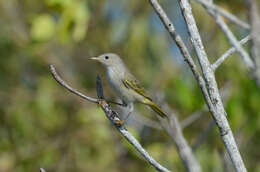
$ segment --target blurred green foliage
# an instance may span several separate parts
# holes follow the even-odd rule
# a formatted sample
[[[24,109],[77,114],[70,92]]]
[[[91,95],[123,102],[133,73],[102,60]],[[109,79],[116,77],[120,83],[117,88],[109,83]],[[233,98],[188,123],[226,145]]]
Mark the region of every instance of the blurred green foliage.
[[[200,90],[188,67],[184,62],[178,50],[147,1],[106,0],[46,0],[42,1],[28,0],[1,0],[0,5],[0,142],[0,171],[7,172],[39,171],[39,167],[44,167],[48,172],[83,171],[103,172],[140,171],[155,171],[138,154],[117,132],[106,119],[102,111],[95,105],[74,96],[59,86],[50,75],[48,64],[54,64],[65,80],[75,87],[91,96],[95,97],[95,78],[99,73],[104,81],[105,96],[109,98],[115,97],[105,81],[104,69],[100,65],[87,60],[86,58],[106,52],[114,52],[120,54],[129,67],[153,96],[159,90],[165,94],[165,99],[174,110],[178,111],[180,121],[186,118],[203,107],[204,103]],[[255,84],[249,77],[244,65],[238,55],[234,54],[217,70],[216,74],[220,89],[227,84],[232,86],[226,88],[230,95],[227,99],[226,106],[228,117],[249,172],[257,172],[260,168],[260,152],[258,148],[260,143],[260,93]],[[144,125],[142,121],[135,121],[135,114],[129,118],[131,130],[152,155],[165,166],[175,171],[185,171],[172,140],[162,131],[153,129]],[[195,16],[211,62],[215,61],[230,45],[221,31],[216,26],[214,22],[199,5],[193,4]],[[223,162],[224,148],[215,126],[208,136],[194,152],[204,171],[223,171],[225,167]],[[186,29],[176,1],[161,1],[173,21],[178,31],[192,51]],[[189,144],[194,145],[202,132],[206,129],[211,120],[211,116],[206,112],[201,118],[184,129],[184,134]],[[238,6],[240,12],[235,14],[246,20],[246,10],[238,1]],[[245,35],[246,31],[231,25],[232,30],[241,38]],[[136,111],[142,114],[149,114],[149,118],[153,118],[148,109],[137,106]],[[234,3],[218,2],[236,13]]]

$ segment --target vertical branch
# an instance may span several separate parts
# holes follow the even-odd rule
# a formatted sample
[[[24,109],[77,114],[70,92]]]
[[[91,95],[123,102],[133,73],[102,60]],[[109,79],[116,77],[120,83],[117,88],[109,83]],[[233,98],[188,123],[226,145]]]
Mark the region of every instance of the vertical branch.
[[[260,44],[260,18],[258,9],[258,5],[256,0],[247,0],[248,8],[248,13],[249,21],[251,26],[251,30],[250,30],[252,37],[252,55],[259,66],[260,64],[260,48],[259,50]]]
[[[208,93],[213,104],[215,109],[214,113],[212,114],[219,129],[222,140],[227,150],[232,161],[234,167],[236,171],[247,171],[239,151],[232,132],[230,128],[229,124],[226,118],[226,114],[219,92],[216,80],[214,75],[214,71],[212,69],[203,46],[197,26],[194,18],[192,12],[190,4],[187,0],[179,0],[179,4],[180,4],[185,21],[186,21],[190,36],[191,36],[191,41],[195,49],[205,80],[207,84]]]
[[[252,39],[251,44],[250,53],[253,58],[255,62],[256,66],[255,70],[251,73],[253,73],[253,77],[255,80],[259,89],[260,89],[260,18],[258,9],[258,5],[256,0],[247,0],[248,12],[249,21],[251,26],[250,34],[252,35]]]
[[[191,37],[192,43],[195,48],[203,74],[204,79],[195,71],[198,71],[193,61],[188,52],[186,52],[187,49],[182,40],[179,36],[175,31],[174,27],[166,14],[157,1],[158,0],[150,0],[150,2],[156,12],[173,39],[176,43],[180,49],[185,59],[189,65],[193,73],[199,84],[206,102],[211,113],[219,129],[222,140],[228,152],[233,164],[234,168],[238,171],[246,171],[244,164],[238,149],[231,130],[228,122],[226,118],[226,113],[222,102],[219,93],[218,87],[215,78],[214,73],[209,62],[201,40],[194,18],[192,14],[190,5],[187,0],[179,0],[180,5]]]

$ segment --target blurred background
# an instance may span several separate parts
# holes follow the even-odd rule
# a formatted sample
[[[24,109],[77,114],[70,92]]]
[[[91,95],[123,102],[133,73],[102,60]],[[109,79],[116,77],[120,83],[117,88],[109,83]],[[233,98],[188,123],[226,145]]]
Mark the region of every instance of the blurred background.
[[[189,68],[153,10],[148,1],[126,0],[0,0],[0,7],[0,172],[13,172],[38,171],[41,166],[48,172],[90,171],[97,172],[130,172],[137,171],[150,172],[155,171],[119,134],[106,118],[102,110],[92,103],[82,100],[58,85],[49,72],[49,64],[54,64],[61,77],[75,88],[92,97],[96,97],[95,86],[95,81],[97,74],[102,77],[106,98],[117,100],[106,82],[104,68],[99,64],[88,60],[89,57],[108,52],[118,53],[123,59],[129,68],[148,91],[152,97],[156,98],[156,93],[163,94],[164,100],[177,113],[180,121],[184,121],[196,112],[201,114],[200,118],[185,126],[183,132],[203,170],[215,172],[224,171],[232,171],[217,129],[209,113],[203,109],[205,103],[199,88]],[[216,75],[219,86],[223,91],[228,119],[249,172],[260,172],[260,92],[253,80],[251,80],[240,56],[234,54],[217,70]],[[135,112],[127,122],[127,126],[151,155],[163,165],[174,171],[185,171],[174,144],[165,131],[159,130],[153,112],[142,106],[136,105]],[[192,3],[193,10],[208,55],[212,63],[230,47],[228,41],[212,19],[200,5]],[[176,1],[160,1],[193,55],[195,57],[187,34],[187,30]],[[247,11],[244,0],[220,0],[215,3],[247,22]],[[229,25],[239,40],[248,35],[247,31],[229,23]]]

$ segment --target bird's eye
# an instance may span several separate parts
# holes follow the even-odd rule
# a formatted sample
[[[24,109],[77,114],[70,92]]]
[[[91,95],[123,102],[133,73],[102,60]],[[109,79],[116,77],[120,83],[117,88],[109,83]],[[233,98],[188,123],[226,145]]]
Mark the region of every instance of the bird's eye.
[[[108,58],[109,60],[109,56],[105,56],[106,61]]]

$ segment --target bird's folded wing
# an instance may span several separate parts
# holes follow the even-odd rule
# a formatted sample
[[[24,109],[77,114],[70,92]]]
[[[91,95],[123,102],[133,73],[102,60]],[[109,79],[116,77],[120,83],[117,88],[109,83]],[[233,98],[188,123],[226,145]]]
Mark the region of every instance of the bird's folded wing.
[[[123,84],[129,89],[132,89],[133,90],[144,97],[152,101],[152,99],[146,95],[145,90],[144,91],[143,87],[140,86],[139,82],[135,79],[126,79],[122,80]]]
[[[159,106],[152,101],[152,99],[147,96],[144,90],[139,84],[139,82],[135,79],[129,78],[131,79],[126,79],[122,80],[123,84],[129,89],[132,89],[133,90],[140,95],[141,95],[145,98],[142,103],[149,105],[154,111],[162,117],[164,118],[166,117],[167,119],[167,115],[163,112]]]

